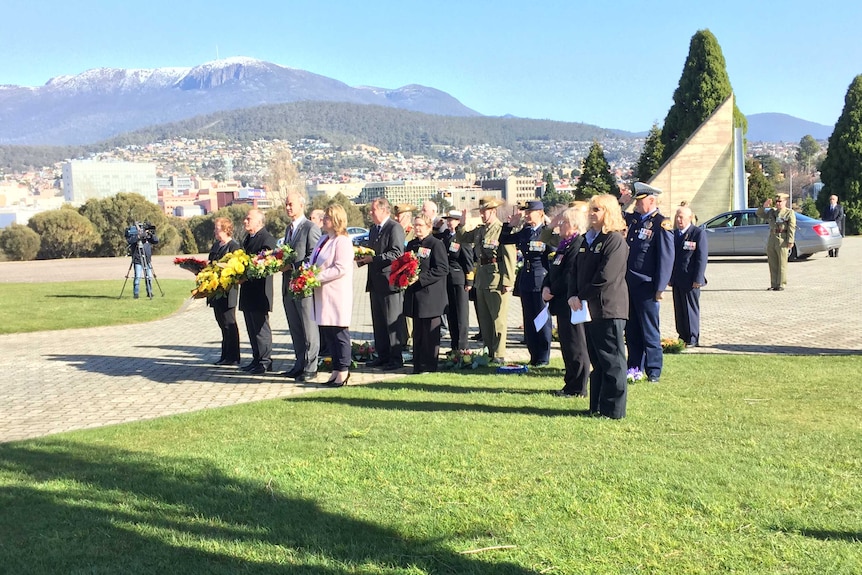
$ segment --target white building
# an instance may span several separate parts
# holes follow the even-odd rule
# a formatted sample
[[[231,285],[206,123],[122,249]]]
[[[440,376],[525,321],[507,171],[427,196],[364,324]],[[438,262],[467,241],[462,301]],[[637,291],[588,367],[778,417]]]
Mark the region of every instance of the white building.
[[[91,199],[98,199],[110,197],[120,193],[138,193],[154,204],[158,204],[156,165],[151,163],[96,161],[92,160],[73,160],[63,164],[62,175],[65,201],[77,206]]]

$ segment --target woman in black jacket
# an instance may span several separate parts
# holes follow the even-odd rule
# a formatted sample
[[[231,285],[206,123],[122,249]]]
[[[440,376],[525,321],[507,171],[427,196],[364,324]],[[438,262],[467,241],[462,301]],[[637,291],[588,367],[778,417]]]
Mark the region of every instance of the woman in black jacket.
[[[625,227],[617,197],[607,194],[592,197],[589,204],[589,216],[590,228],[584,236],[584,244],[580,249],[576,259],[577,279],[574,291],[570,288],[569,306],[574,310],[580,310],[582,299],[587,302],[591,320],[585,327],[588,350],[593,369],[590,375],[590,412],[615,419],[625,417],[626,411],[627,383],[626,354],[624,342],[624,328],[628,318],[629,298],[625,278],[627,265],[628,249],[623,235]]]
[[[424,215],[419,215],[412,220],[415,238],[408,243],[406,250],[416,252],[419,262],[419,274],[417,279],[406,288],[404,300],[404,315],[414,319],[413,326],[414,353],[413,358],[413,373],[431,372],[437,371],[442,322],[441,317],[447,304],[446,279],[449,271],[448,258],[444,244],[432,235],[433,223],[430,218]]]
[[[570,291],[569,287],[576,283],[576,257],[583,243],[583,236],[587,226],[587,220],[584,208],[576,207],[569,208],[557,216],[552,225],[559,228],[560,242],[554,255],[550,258],[549,273],[545,276],[542,286],[542,300],[548,303],[550,313],[556,317],[560,347],[565,366],[564,387],[553,393],[563,397],[586,397],[590,361],[588,353],[583,323],[571,324],[571,310],[567,301]]]
[[[236,310],[238,298],[238,287],[234,286],[226,297],[216,298],[207,298],[207,304],[213,308],[215,317],[222,334],[221,354],[219,360],[213,364],[217,365],[238,365],[240,361],[240,349],[239,334],[236,319]],[[216,262],[227,254],[237,250],[241,247],[233,238],[234,227],[232,222],[226,218],[216,218],[214,222],[215,241],[210,251],[208,258],[210,263]]]

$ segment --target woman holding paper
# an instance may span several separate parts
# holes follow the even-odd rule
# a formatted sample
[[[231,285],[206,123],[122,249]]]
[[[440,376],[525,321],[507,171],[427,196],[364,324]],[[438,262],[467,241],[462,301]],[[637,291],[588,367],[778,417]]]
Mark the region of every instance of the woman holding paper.
[[[557,325],[561,351],[565,366],[564,387],[553,394],[563,397],[586,397],[590,361],[588,353],[583,323],[571,324],[571,310],[566,301],[570,293],[575,293],[576,281],[576,257],[583,243],[583,235],[587,228],[586,202],[582,207],[570,207],[555,218],[551,225],[559,229],[560,241],[555,253],[550,260],[549,273],[545,276],[542,286],[542,300],[548,304],[550,313],[557,317]]]
[[[576,287],[568,301],[572,310],[580,311],[582,301],[586,300],[592,320],[585,325],[588,353],[593,369],[590,375],[590,413],[616,419],[626,417],[627,381],[624,330],[628,316],[629,298],[625,277],[627,265],[628,250],[623,233],[625,226],[617,198],[608,194],[593,196],[589,203],[589,217],[590,228],[584,236],[584,244],[580,249],[576,258]]]

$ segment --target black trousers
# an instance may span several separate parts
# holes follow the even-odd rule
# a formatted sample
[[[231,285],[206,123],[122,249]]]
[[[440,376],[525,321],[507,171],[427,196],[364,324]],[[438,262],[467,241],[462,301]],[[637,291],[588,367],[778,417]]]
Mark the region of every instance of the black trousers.
[[[541,292],[521,290],[520,294],[526,343],[530,356],[530,364],[548,363],[550,354],[550,346],[552,331],[550,317],[540,329],[536,331],[534,320],[546,305],[541,299]]]
[[[627,371],[624,335],[626,320],[620,319],[594,319],[587,323],[585,329],[589,355],[593,368],[590,377],[590,412],[616,419],[626,417],[627,383]]]
[[[564,313],[557,316],[558,333],[561,352],[565,364],[564,384],[563,391],[572,395],[587,394],[588,388],[590,361],[585,332],[584,323],[573,325],[570,321],[570,313]]]
[[[269,370],[272,365],[271,355],[272,353],[272,334],[268,319],[268,312],[250,311],[244,311],[243,313],[252,350],[253,359],[251,363],[264,365]]]
[[[240,362],[240,344],[238,327],[236,319],[236,307],[227,307],[227,302],[226,298],[213,300],[212,305],[215,318],[220,329],[222,337],[220,361],[236,362]]]
[[[331,354],[333,371],[344,371],[349,369],[352,361],[351,352],[351,340],[348,327],[327,326],[320,326],[320,330],[323,337],[327,344]]]
[[[414,328],[414,333],[413,362],[414,366],[413,371],[418,372],[426,371],[435,372],[438,370],[438,361],[441,333],[441,329],[442,321],[440,316],[428,318],[414,318],[413,322]]]
[[[370,296],[372,321],[375,346],[378,357],[384,362],[402,363],[402,351],[406,338],[406,326],[403,314],[403,292],[392,293],[387,291],[382,293],[371,291]]]
[[[469,293],[465,290],[464,285],[451,284],[447,284],[448,303],[447,312],[448,327],[453,350],[460,350],[469,348],[468,338],[469,310]]]
[[[692,288],[684,289],[675,285],[672,290],[672,294],[674,306],[675,324],[678,335],[687,345],[698,345],[699,341],[700,307],[699,300],[701,288]]]

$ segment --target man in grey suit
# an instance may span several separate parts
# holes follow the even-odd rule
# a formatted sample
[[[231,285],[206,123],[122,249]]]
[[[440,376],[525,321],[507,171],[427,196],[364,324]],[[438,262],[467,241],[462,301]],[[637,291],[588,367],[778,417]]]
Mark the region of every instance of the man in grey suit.
[[[294,263],[283,273],[282,292],[283,302],[296,359],[293,367],[281,375],[294,378],[298,381],[305,381],[316,377],[320,339],[318,327],[314,320],[313,297],[295,299],[288,288],[292,271],[309,261],[311,255],[321,236],[320,228],[305,217],[304,213],[306,201],[304,195],[297,193],[289,193],[284,204],[288,217],[291,221],[286,230],[284,244],[292,248],[295,256]]]

